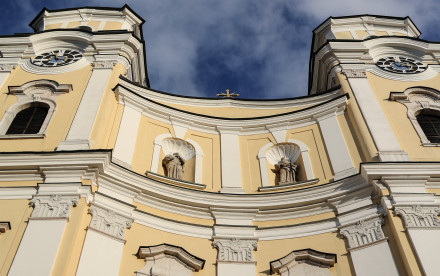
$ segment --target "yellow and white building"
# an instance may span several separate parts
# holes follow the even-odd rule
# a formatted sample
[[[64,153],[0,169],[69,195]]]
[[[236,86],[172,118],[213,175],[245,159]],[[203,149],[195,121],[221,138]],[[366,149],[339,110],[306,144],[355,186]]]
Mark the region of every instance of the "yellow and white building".
[[[268,100],[184,97],[149,88],[142,32],[143,19],[128,7],[118,8],[80,8],[61,10],[43,10],[31,23],[35,33],[0,37],[0,275],[79,275],[427,275],[439,275],[440,237],[440,44],[419,39],[420,32],[410,19],[369,15],[329,18],[314,30],[309,73],[309,95],[305,97]],[[283,156],[298,165],[295,183],[278,183],[273,169]],[[176,152],[186,159],[182,180],[167,177],[163,161],[166,155]]]

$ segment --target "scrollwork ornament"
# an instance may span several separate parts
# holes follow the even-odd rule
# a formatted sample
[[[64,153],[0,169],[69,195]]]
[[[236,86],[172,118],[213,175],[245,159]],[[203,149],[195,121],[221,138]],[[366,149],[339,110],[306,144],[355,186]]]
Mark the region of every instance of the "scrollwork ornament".
[[[217,259],[220,261],[241,262],[253,262],[253,256],[252,251],[257,249],[257,240],[247,240],[235,238],[230,239],[217,239],[213,242],[213,246],[218,249],[218,255]]]
[[[366,245],[380,240],[384,239],[385,237],[381,228],[381,226],[383,223],[383,217],[377,217],[372,219],[366,220],[360,220],[354,224],[349,226],[343,227],[340,230],[341,235],[347,238],[348,243],[350,248],[353,248]]]
[[[355,70],[357,69],[345,69],[347,70],[343,70],[343,74],[348,78],[366,78],[366,74],[365,70],[361,69]]]
[[[90,223],[90,228],[117,238],[123,239],[126,228],[130,228],[132,224],[132,219],[126,217],[118,214],[110,210],[105,209],[97,206],[91,206],[88,213],[92,214],[92,220]]]
[[[77,206],[78,202],[78,197],[71,197],[59,195],[52,195],[48,196],[42,196],[34,197],[29,204],[30,206],[35,207],[31,215],[31,218],[58,218],[56,217],[63,218],[67,218],[69,214],[70,208],[73,206]]]
[[[396,206],[394,211],[395,215],[401,216],[404,222],[406,228],[440,228],[440,221],[438,215],[440,212],[440,208],[436,206],[430,206],[412,205],[410,206]]]

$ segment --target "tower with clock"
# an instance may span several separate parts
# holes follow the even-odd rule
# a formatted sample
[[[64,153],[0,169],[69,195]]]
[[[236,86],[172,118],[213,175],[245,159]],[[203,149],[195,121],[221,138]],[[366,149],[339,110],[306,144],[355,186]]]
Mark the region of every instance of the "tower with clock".
[[[31,23],[34,33],[0,37],[0,220],[0,275],[136,275],[217,275],[221,276],[276,275],[439,275],[440,246],[440,49],[437,43],[420,39],[420,32],[410,18],[364,15],[328,18],[313,31],[307,96],[281,99],[246,99],[229,89],[212,97],[189,97],[156,90],[149,84],[142,27],[145,21],[128,6],[118,8],[88,7],[57,10],[43,9]]]

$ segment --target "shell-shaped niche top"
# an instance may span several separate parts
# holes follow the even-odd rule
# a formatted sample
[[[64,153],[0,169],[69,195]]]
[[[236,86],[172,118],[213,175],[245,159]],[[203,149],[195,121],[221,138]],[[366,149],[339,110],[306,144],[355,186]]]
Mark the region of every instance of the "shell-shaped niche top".
[[[179,139],[165,139],[162,143],[162,149],[165,154],[166,155],[175,153],[179,153],[181,157],[182,157],[186,160],[188,160],[194,157],[195,155],[195,151],[193,146],[187,142]]]
[[[281,158],[284,157],[288,158],[292,163],[296,162],[301,152],[300,148],[297,145],[288,143],[284,143],[282,144],[278,144],[271,148],[266,152],[266,158],[269,162],[270,164],[274,165],[281,161]]]

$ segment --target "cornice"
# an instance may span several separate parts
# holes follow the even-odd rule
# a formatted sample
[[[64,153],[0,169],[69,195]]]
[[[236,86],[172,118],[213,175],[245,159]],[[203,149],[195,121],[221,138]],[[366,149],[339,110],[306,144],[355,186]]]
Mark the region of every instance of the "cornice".
[[[304,126],[316,123],[316,118],[320,118],[322,114],[335,113],[347,104],[347,95],[339,96],[313,106],[287,113],[261,117],[247,118],[226,118],[216,117],[193,113],[181,110],[158,103],[135,93],[123,86],[118,86],[115,91],[118,98],[124,97],[124,101],[137,102],[137,106],[143,109],[143,114],[149,117],[165,123],[172,124],[172,120],[176,119],[185,122],[187,128],[209,133],[217,134],[220,129],[234,129],[241,135],[268,133],[272,125],[277,126],[281,123],[286,124],[286,129],[290,129]]]

